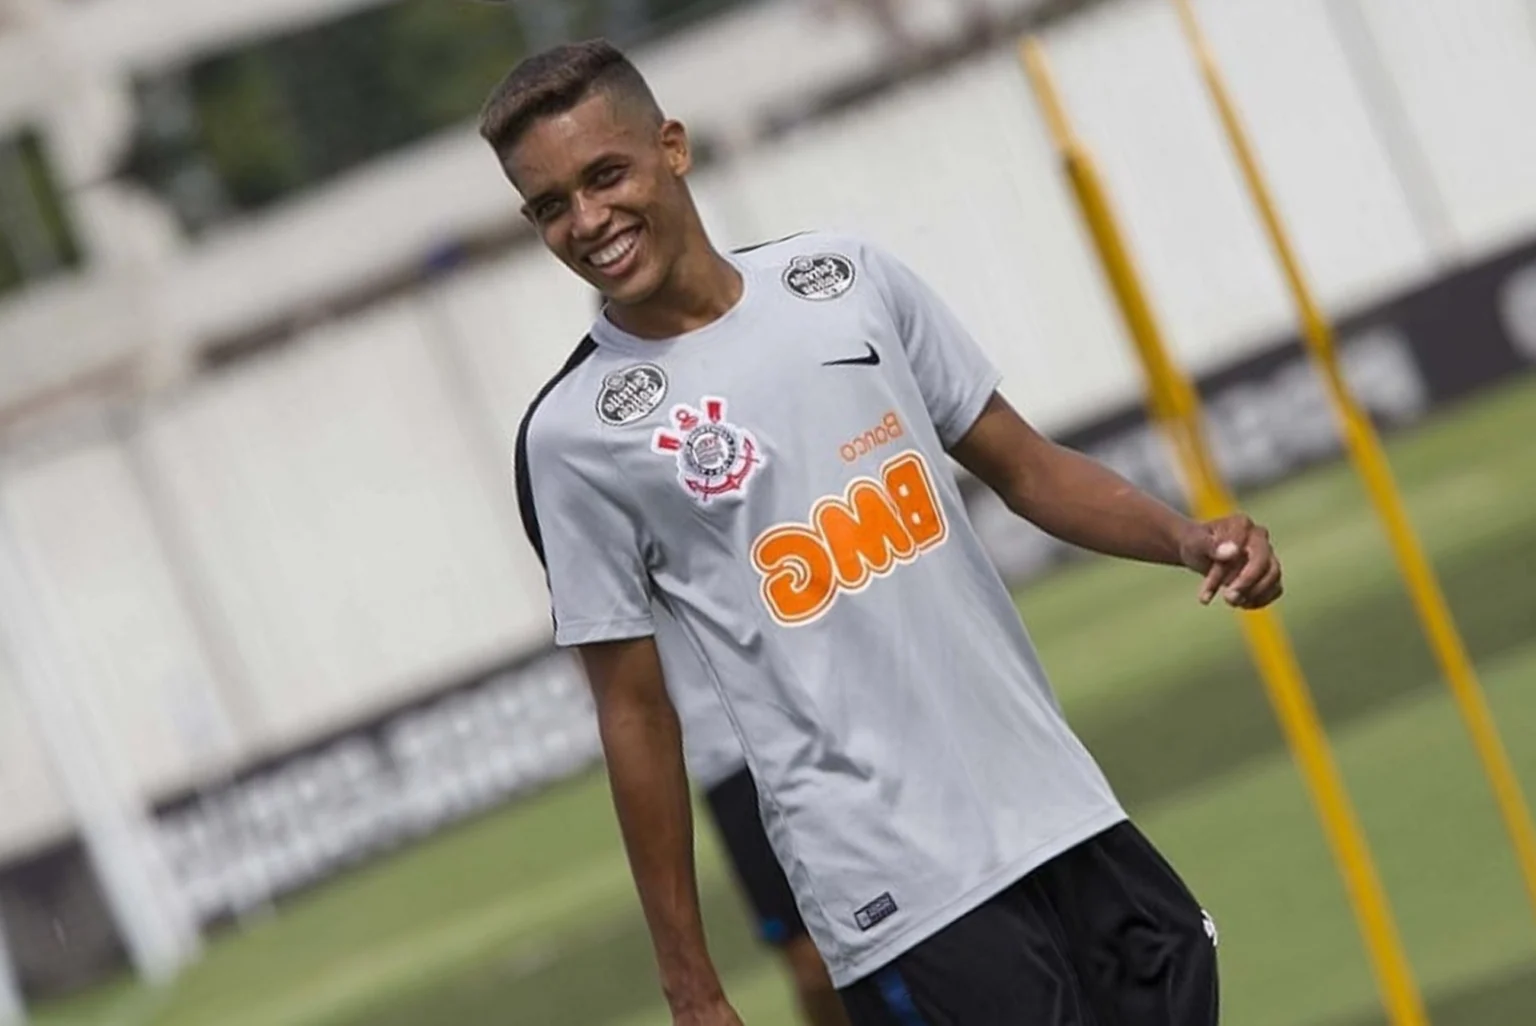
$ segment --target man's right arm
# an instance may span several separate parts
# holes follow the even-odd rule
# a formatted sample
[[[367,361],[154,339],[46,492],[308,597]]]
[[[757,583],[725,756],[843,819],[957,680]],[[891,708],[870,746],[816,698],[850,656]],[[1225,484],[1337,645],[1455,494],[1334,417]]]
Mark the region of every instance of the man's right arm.
[[[666,688],[657,645],[642,512],[633,503],[604,440],[590,430],[589,398],[583,397],[578,420],[558,405],[562,397],[550,385],[542,395],[555,406],[540,420],[536,401],[520,425],[515,462],[519,507],[531,547],[546,569],[557,645],[578,650],[592,688],[615,809],[641,903],[653,941],[662,985],[677,1026],[739,1026],[706,950],[694,870],[691,796],[683,760],[680,724]]]
[[[694,858],[692,808],[683,755],[681,727],[667,690],[654,637],[581,645],[579,652],[593,691],[614,805],[642,908],[650,931],[664,992],[677,1026],[741,1026],[729,1004],[707,950],[699,903]]]

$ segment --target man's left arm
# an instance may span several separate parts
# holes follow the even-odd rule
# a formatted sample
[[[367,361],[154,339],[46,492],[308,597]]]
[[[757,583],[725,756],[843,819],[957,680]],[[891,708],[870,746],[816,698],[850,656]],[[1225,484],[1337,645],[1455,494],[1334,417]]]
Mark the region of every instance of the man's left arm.
[[[1137,488],[1105,466],[1050,441],[1033,429],[996,391],[1000,375],[958,318],[927,283],[892,255],[868,245],[862,251],[886,303],[931,420],[944,447],[974,475],[994,490],[1013,511],[1062,541],[1113,556],[1186,567],[1205,576],[1198,597],[1205,604],[1220,595],[1232,606],[1255,609],[1273,602],[1281,593],[1281,572],[1266,531],[1241,514],[1205,523],[1195,522]]]
[[[1281,566],[1271,546],[1268,532],[1242,513],[1209,522],[1194,521],[1141,490],[1101,463],[1057,444],[1040,434],[999,394],[994,392],[972,425],[949,449],[956,460],[996,493],[1013,512],[1064,542],[1111,556],[1184,567],[1204,575],[1198,599],[1207,604],[1219,594],[1231,606],[1248,609],[1262,608],[1281,596]]]

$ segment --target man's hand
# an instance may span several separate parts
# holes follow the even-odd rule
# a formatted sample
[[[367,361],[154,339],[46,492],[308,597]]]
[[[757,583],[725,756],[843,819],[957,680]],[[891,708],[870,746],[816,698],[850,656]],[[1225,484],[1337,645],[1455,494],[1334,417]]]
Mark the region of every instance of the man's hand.
[[[717,999],[703,1005],[692,1006],[685,1008],[673,1008],[673,1026],[743,1026],[742,1021],[723,995]]]
[[[1199,593],[1199,602],[1208,605],[1219,593],[1230,606],[1243,609],[1260,609],[1277,600],[1283,592],[1281,565],[1271,546],[1268,531],[1243,514],[1235,514],[1221,519],[1194,524],[1180,542],[1180,558],[1186,567],[1205,576]]]

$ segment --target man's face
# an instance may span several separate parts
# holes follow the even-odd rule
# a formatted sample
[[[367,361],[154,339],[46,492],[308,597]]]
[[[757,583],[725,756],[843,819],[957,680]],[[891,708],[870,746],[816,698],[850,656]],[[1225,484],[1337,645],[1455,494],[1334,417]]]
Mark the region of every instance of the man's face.
[[[567,266],[617,304],[634,304],[649,298],[666,282],[683,249],[685,191],[681,179],[690,166],[686,135],[675,121],[658,127],[651,120],[598,92],[568,112],[535,121],[505,159],[505,170],[526,201],[522,212],[539,231],[546,246]]]

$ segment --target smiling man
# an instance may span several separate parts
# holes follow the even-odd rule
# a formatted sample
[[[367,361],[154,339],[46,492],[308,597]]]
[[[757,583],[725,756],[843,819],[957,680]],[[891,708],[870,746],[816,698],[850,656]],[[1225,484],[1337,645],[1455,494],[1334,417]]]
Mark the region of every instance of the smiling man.
[[[517,66],[487,100],[481,127],[547,248],[608,298],[604,314],[525,414],[516,445],[517,490],[529,538],[546,566],[558,644],[577,647],[592,685],[614,801],[674,1022],[686,1026],[738,1024],[707,951],[697,903],[689,796],[679,725],[657,641],[658,608],[677,629],[660,644],[685,646],[732,724],[757,785],[764,828],[855,1026],[1205,1026],[1218,1020],[1214,928],[1186,886],[1127,818],[1095,762],[1068,727],[1009,595],[967,518],[948,457],[968,468],[1017,513],[1060,539],[1100,553],[1187,568],[1203,576],[1196,598],[1254,609],[1280,596],[1281,571],[1264,530],[1242,516],[1196,523],[1033,430],[998,392],[999,374],[936,293],[897,259],[857,237],[810,232],[729,255],[712,246],[685,182],[692,162],[685,128],[664,116],[639,72],[612,46],[597,41],[545,51]]]

